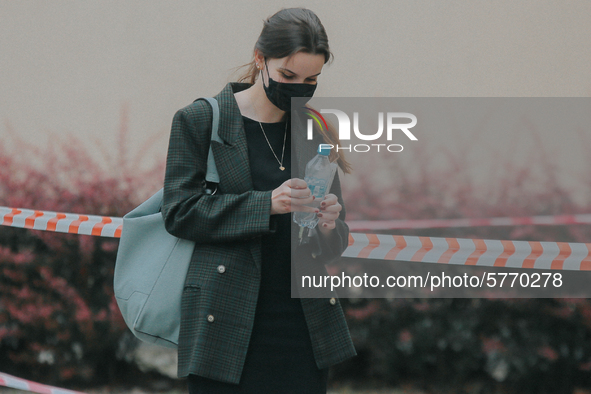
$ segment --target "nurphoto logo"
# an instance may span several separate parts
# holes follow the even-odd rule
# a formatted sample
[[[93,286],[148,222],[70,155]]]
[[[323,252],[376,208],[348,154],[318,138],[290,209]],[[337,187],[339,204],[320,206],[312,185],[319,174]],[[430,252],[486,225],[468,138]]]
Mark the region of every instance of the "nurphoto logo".
[[[353,112],[353,133],[356,138],[363,141],[376,141],[380,139],[384,133],[384,118],[386,119],[386,143],[357,144],[349,145],[334,146],[330,144],[325,144],[337,150],[345,150],[357,152],[368,152],[375,149],[379,153],[380,148],[384,148],[389,152],[403,152],[403,145],[389,142],[393,140],[395,133],[401,132],[412,141],[418,140],[410,129],[417,125],[417,120],[416,116],[410,113],[402,112],[387,112],[385,116],[383,111],[378,113],[378,130],[372,134],[365,134],[360,131],[359,122],[359,112]],[[318,111],[309,107],[305,107],[307,113],[310,117],[307,122],[307,140],[313,140],[313,125],[315,121],[321,130],[329,128],[323,114],[331,114],[336,116],[338,123],[338,133],[340,141],[344,141],[351,140],[351,121],[349,116],[343,111],[336,109],[322,109]],[[401,119],[411,120],[410,122],[400,123]]]

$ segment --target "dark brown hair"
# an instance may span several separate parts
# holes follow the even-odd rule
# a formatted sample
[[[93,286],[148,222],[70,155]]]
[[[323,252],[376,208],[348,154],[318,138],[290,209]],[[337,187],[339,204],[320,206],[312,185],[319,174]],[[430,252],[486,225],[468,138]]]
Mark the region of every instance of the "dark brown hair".
[[[291,56],[299,52],[324,55],[326,64],[333,56],[329,48],[327,34],[321,22],[315,13],[305,8],[287,8],[279,11],[264,21],[263,28],[253,50],[258,50],[260,54],[266,58],[273,58],[278,59]],[[258,73],[254,58],[251,62],[245,65],[248,69],[237,81],[255,83]]]
[[[278,59],[288,57],[300,52],[324,55],[326,65],[334,57],[330,51],[326,32],[320,20],[313,11],[303,8],[287,8],[279,11],[264,21],[263,28],[255,45],[253,53],[257,50],[263,57]],[[254,57],[252,61],[242,66],[247,68],[246,72],[238,78],[238,82],[246,82],[254,84],[259,74]],[[340,145],[336,129],[331,126],[326,131],[315,128],[323,137],[325,142],[335,146]],[[339,166],[345,173],[351,173],[351,166],[342,155],[337,154],[333,151],[330,158],[336,159]]]

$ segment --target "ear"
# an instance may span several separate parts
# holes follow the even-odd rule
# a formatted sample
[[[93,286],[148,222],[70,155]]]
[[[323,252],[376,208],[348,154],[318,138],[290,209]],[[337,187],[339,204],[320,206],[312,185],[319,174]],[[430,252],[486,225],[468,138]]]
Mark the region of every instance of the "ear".
[[[256,50],[255,48],[254,57],[255,63],[261,67],[264,67],[264,57],[257,48]]]

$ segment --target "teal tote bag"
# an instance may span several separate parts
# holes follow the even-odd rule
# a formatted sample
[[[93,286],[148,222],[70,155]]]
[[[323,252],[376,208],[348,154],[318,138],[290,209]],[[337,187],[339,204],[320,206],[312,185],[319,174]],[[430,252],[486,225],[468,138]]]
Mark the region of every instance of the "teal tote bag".
[[[161,189],[150,198],[123,217],[123,226],[116,261],[114,276],[114,292],[117,303],[127,325],[135,336],[144,341],[169,348],[177,348],[181,316],[181,300],[184,283],[194,249],[194,242],[172,236],[166,230],[161,212],[163,189]],[[218,135],[219,109],[217,101],[212,98],[205,98],[212,106],[212,140],[222,142]],[[219,178],[210,144],[208,156],[206,182],[218,184]]]

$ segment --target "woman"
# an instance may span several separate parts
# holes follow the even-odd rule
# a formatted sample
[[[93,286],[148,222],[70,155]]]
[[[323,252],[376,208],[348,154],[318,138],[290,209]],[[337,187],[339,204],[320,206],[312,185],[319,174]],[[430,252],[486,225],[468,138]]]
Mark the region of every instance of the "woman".
[[[210,142],[212,109],[202,99],[178,111],[173,120],[165,180],[162,211],[167,229],[173,235],[195,241],[196,245],[184,288],[179,346],[179,377],[188,377],[189,393],[326,393],[328,367],[356,355],[338,300],[322,292],[322,298],[291,298],[291,258],[297,259],[308,272],[326,272],[323,264],[339,256],[347,245],[348,229],[345,224],[338,175],[319,210],[305,206],[314,200],[303,178],[305,163],[314,156],[319,142],[339,142],[334,133],[307,141],[303,129],[291,136],[291,117],[298,124],[300,114],[290,114],[290,97],[312,96],[323,66],[331,57],[324,28],[315,14],[307,9],[283,9],[268,19],[255,46],[254,57],[248,73],[242,79],[251,83],[230,83],[216,96],[220,109],[219,135],[224,143],[211,142],[220,180],[216,194],[207,194],[202,184],[205,176],[207,154]],[[294,240],[291,233],[299,233],[289,214],[295,211],[317,212],[319,217],[318,230],[303,241]],[[338,163],[346,172],[350,169],[342,157]]]

